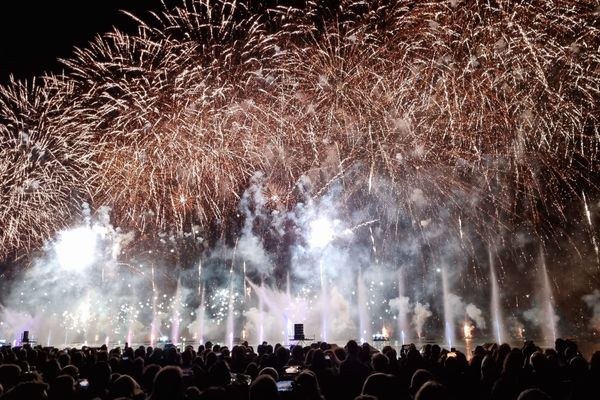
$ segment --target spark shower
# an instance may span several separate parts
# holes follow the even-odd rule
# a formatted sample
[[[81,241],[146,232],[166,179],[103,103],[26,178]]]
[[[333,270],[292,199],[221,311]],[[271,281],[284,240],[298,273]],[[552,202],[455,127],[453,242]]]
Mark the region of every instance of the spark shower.
[[[303,322],[318,340],[365,339],[384,331],[399,342],[440,336],[448,346],[467,336],[507,341],[528,336],[551,340],[558,335],[590,335],[600,330],[598,215],[600,208],[598,176],[600,81],[600,6],[594,1],[397,1],[277,2],[204,0],[157,12],[150,21],[140,21],[136,36],[116,31],[98,38],[64,62],[66,73],[13,82],[0,88],[0,258],[5,260],[0,319],[0,336],[12,340],[28,329],[46,343],[155,342],[164,335],[175,341],[219,340],[229,344],[240,338],[288,342],[292,323]]]

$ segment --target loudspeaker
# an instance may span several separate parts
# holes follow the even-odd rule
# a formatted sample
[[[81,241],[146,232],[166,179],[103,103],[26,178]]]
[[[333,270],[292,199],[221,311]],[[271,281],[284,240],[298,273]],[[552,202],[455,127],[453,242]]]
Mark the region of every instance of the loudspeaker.
[[[305,339],[304,330],[304,325],[302,324],[294,324],[294,340],[303,340]]]
[[[23,333],[21,342],[24,343],[28,343],[29,341],[29,331],[24,331]]]

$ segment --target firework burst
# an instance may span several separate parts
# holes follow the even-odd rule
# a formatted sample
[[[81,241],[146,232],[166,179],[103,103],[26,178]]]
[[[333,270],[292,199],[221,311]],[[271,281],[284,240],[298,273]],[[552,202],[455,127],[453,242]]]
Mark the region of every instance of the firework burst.
[[[81,126],[79,118],[74,112],[77,100],[73,93],[73,84],[58,78],[47,77],[30,83],[13,82],[7,87],[0,88],[0,195],[0,258],[6,256],[8,251],[22,249],[26,251],[39,245],[56,231],[69,225],[79,214],[82,202],[89,201],[89,188],[94,186],[96,165],[95,145],[92,136]]]
[[[110,205],[116,225],[142,232],[185,231],[198,224],[218,236],[228,230],[242,193],[256,171],[262,171],[272,207],[290,207],[299,199],[298,182],[309,182],[309,196],[321,197],[334,183],[345,187],[343,202],[349,210],[371,204],[382,224],[398,228],[401,213],[415,221],[450,214],[458,231],[468,222],[485,237],[501,229],[526,222],[545,234],[554,230],[542,217],[553,214],[565,219],[565,208],[585,190],[591,197],[598,193],[590,174],[597,173],[600,67],[599,8],[591,1],[457,1],[371,1],[309,2],[302,8],[264,5],[253,1],[195,1],[155,14],[154,22],[141,22],[137,36],[116,32],[100,37],[66,61],[67,78],[46,78],[38,86],[14,82],[2,89],[1,234],[3,251],[38,243],[70,220],[79,202],[89,194],[93,207]]]

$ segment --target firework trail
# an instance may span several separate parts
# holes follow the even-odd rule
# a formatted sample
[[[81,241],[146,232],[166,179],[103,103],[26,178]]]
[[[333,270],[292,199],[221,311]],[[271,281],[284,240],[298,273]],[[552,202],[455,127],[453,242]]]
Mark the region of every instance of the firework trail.
[[[398,230],[398,208],[388,207],[390,202],[402,204],[415,221],[449,211],[459,231],[467,222],[485,237],[512,224],[529,223],[546,236],[555,232],[543,215],[565,216],[565,210],[584,190],[591,197],[599,193],[592,176],[598,171],[600,76],[599,9],[593,1],[426,1],[369,1],[309,2],[300,8],[249,1],[194,1],[155,14],[153,21],[141,22],[138,34],[130,35],[117,31],[99,38],[64,62],[68,72],[65,78],[48,77],[35,85],[14,82],[2,89],[0,225],[2,253],[37,244],[71,219],[79,201],[89,198],[93,208],[110,205],[115,225],[145,233],[165,231],[184,232],[197,225],[217,237],[234,227],[239,197],[256,171],[265,172],[264,189],[273,208],[290,207],[299,199],[298,182],[310,182],[308,194],[318,198],[335,182],[345,187],[341,202],[348,209],[371,204],[378,220]],[[55,162],[32,162],[32,150],[43,143]]]
[[[73,84],[57,78],[48,77],[29,83],[11,81],[9,86],[0,88],[0,222],[0,259],[16,249],[28,250],[38,245],[58,230],[67,226],[78,217],[82,202],[89,201],[89,187],[94,187],[96,148],[94,138],[87,132],[74,112],[77,100],[73,92]]]

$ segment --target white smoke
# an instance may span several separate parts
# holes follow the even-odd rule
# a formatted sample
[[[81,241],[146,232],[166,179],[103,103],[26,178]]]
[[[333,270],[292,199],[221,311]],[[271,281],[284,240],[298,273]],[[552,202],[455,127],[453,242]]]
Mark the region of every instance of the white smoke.
[[[244,217],[244,224],[237,245],[236,254],[238,258],[245,261],[249,271],[256,271],[262,274],[267,274],[272,272],[273,266],[270,257],[264,248],[261,238],[253,233],[253,229],[255,221],[260,221],[267,218],[265,206],[267,202],[263,194],[263,174],[258,172],[252,177],[250,187],[244,192],[240,205],[240,210]]]
[[[534,326],[542,328],[545,334],[549,334],[548,330],[552,330],[558,324],[560,317],[553,311],[551,316],[547,307],[543,308],[539,307],[534,307],[530,309],[523,312],[523,318]]]
[[[392,310],[399,316],[406,316],[410,312],[411,308],[410,302],[409,298],[405,296],[394,298],[389,300],[389,305]]]
[[[430,307],[428,303],[421,304],[420,302],[416,302],[414,309],[414,314],[412,320],[412,322],[415,327],[418,337],[422,337],[423,330],[423,326],[424,326],[427,319],[432,316],[432,312],[430,311]]]
[[[463,317],[466,312],[466,306],[461,297],[453,293],[448,293],[447,304],[449,308],[450,321],[449,321],[453,327],[458,321],[462,321]]]
[[[281,341],[285,341],[293,335],[292,328],[294,324],[299,323],[304,324],[306,337],[313,337],[318,341],[321,330],[323,306],[327,306],[327,337],[329,341],[343,341],[353,336],[352,329],[354,325],[352,312],[353,308],[346,297],[334,286],[327,294],[327,305],[320,296],[315,299],[298,297],[289,298],[287,293],[268,286],[261,286],[250,283],[254,292],[262,301],[262,311],[256,306],[250,308],[244,312],[245,322],[244,328],[248,333],[250,341],[257,343],[260,339]]]
[[[473,304],[471,303],[466,306],[466,312],[469,318],[473,320],[478,328],[481,329],[485,329],[486,327],[486,322],[483,316],[483,314],[481,310]]]
[[[596,289],[590,294],[584,295],[582,298],[584,301],[592,311],[592,317],[590,321],[590,327],[595,330],[600,330],[600,290]]]

